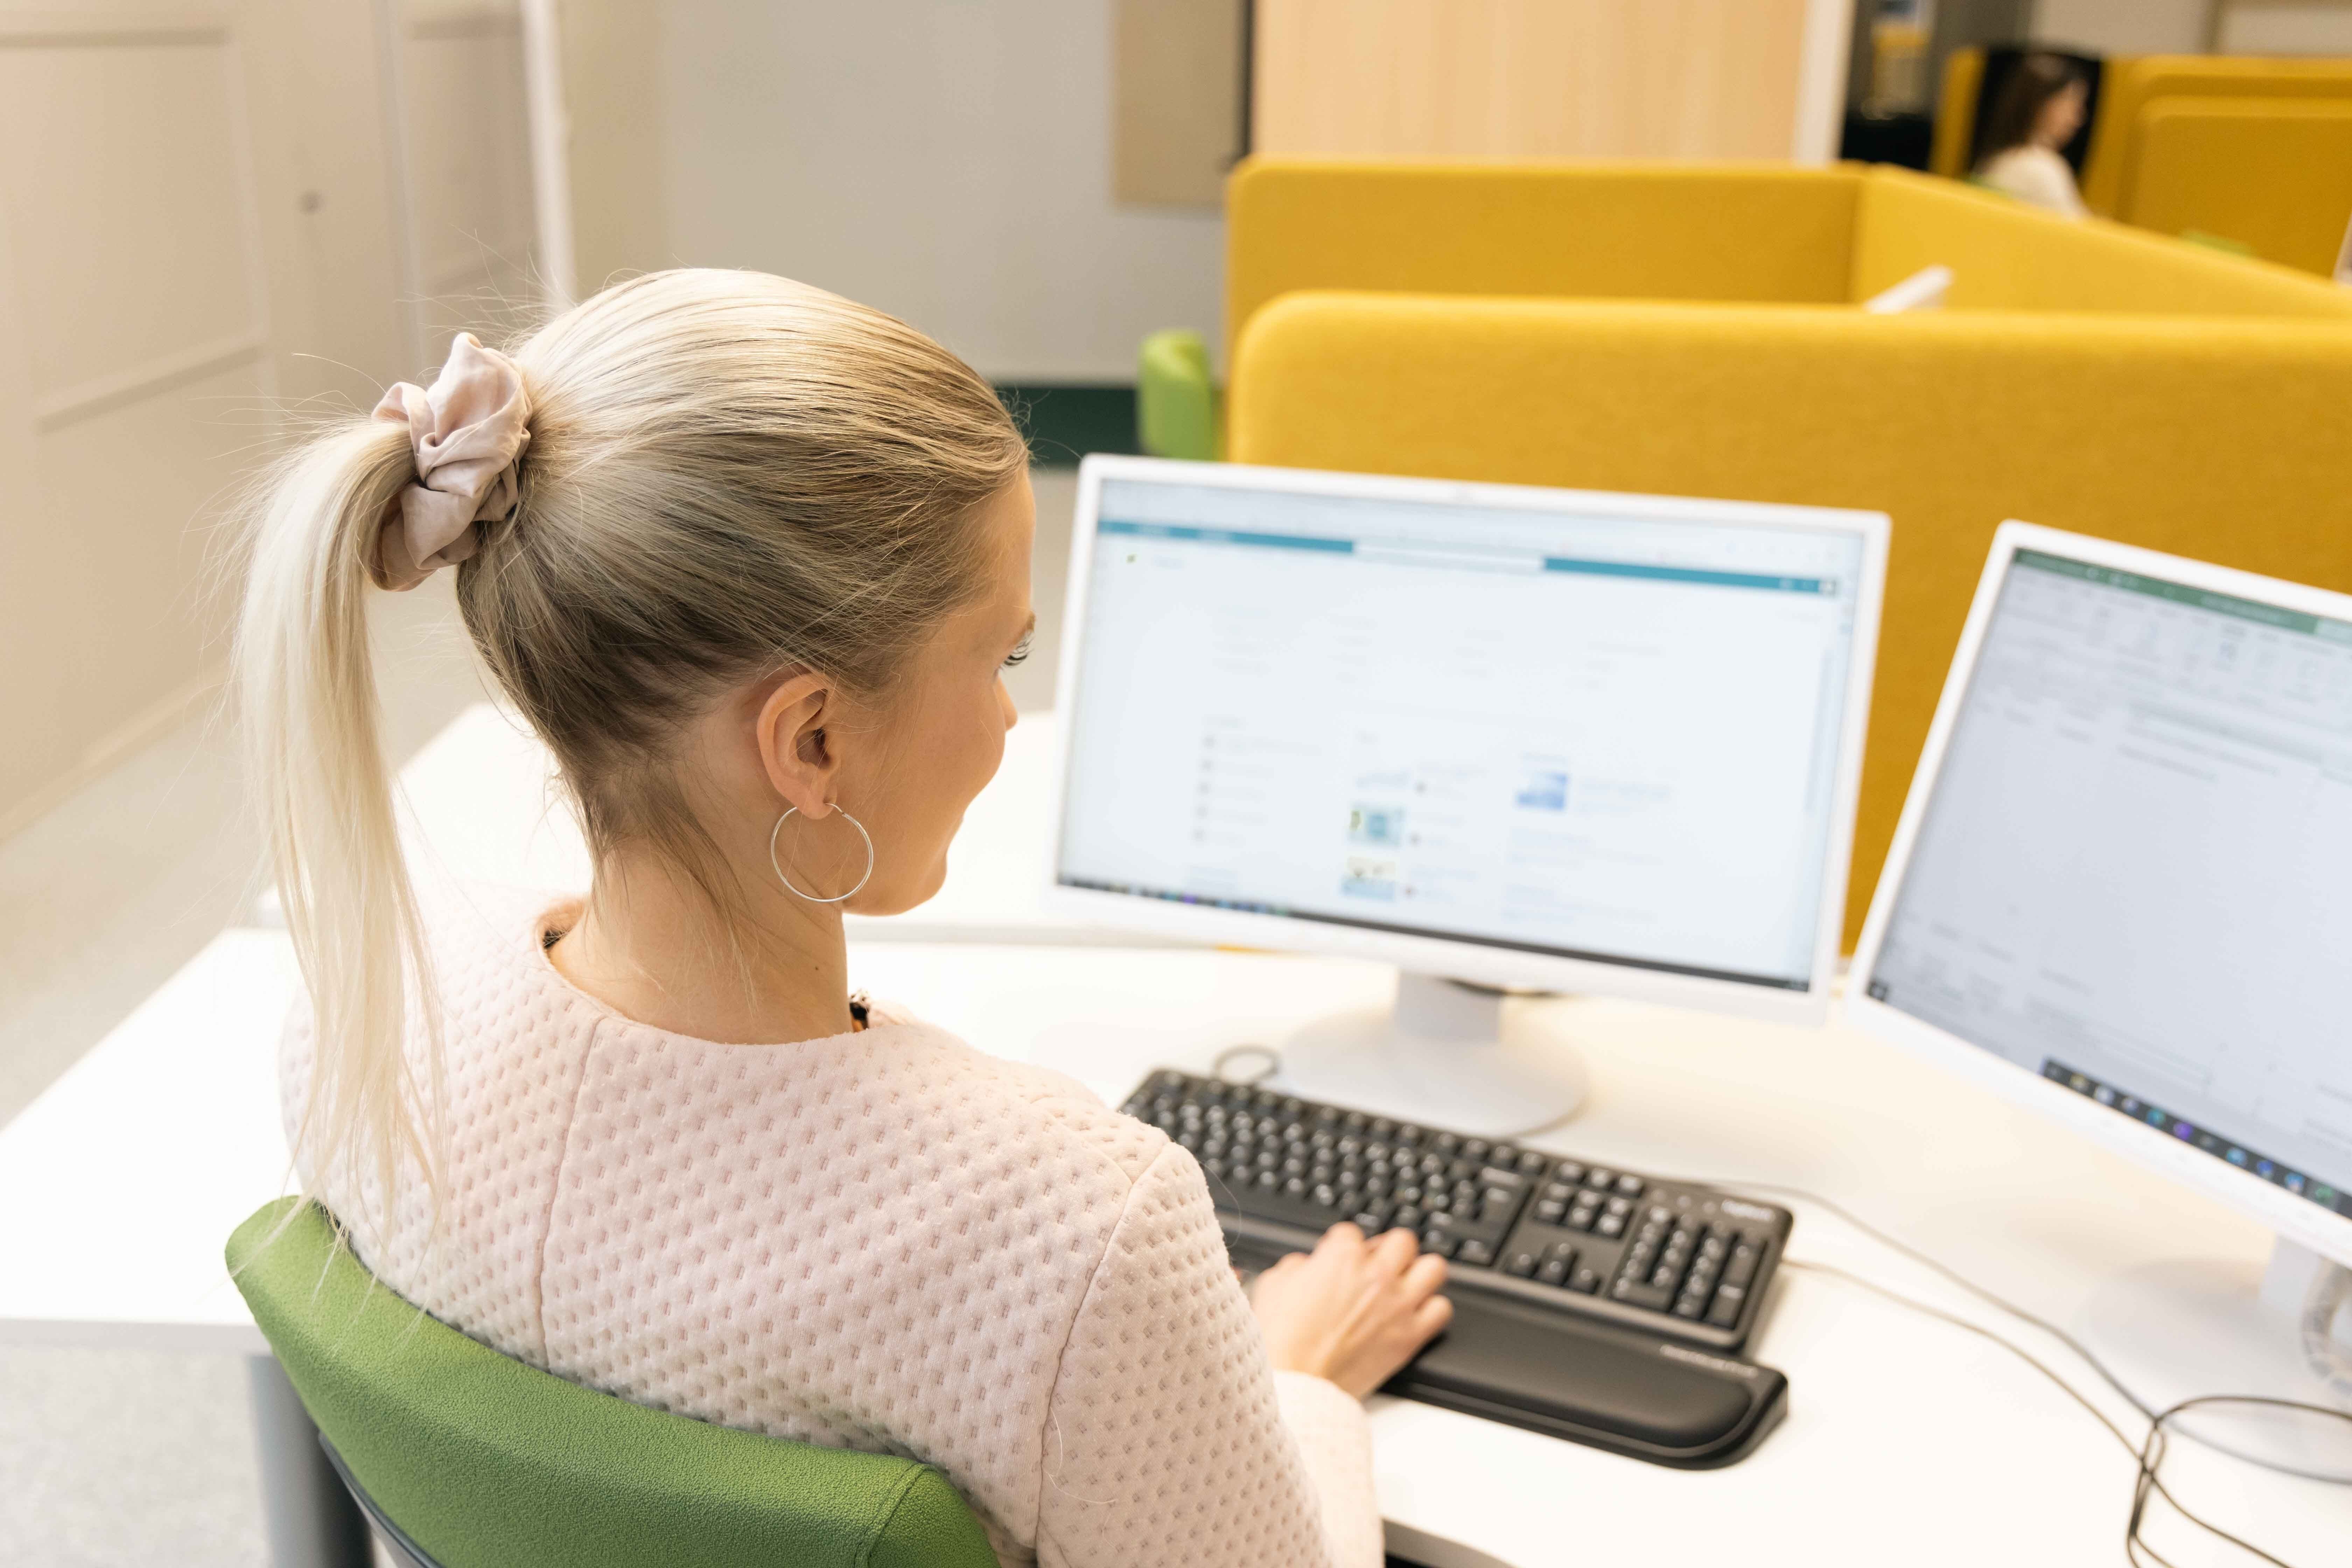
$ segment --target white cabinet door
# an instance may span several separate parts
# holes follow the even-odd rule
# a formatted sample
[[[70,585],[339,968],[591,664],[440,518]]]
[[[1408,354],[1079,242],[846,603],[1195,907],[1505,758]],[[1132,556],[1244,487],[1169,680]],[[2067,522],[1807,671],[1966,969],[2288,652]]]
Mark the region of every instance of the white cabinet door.
[[[0,837],[19,826],[126,750],[154,736],[219,685],[237,586],[228,514],[240,487],[306,418],[371,407],[383,383],[426,374],[461,328],[497,342],[540,313],[530,131],[520,9],[514,0],[228,0],[211,5],[82,0],[71,13],[0,14]]]
[[[74,12],[0,16],[0,835],[28,819],[113,755],[153,733],[218,680],[231,596],[222,566],[224,504],[251,463],[278,441],[283,407],[331,395],[361,398],[400,342],[374,52],[363,7],[247,0],[204,8],[85,0]],[[375,112],[349,114],[352,97]]]
[[[424,364],[438,364],[454,332],[468,329],[493,344],[541,319],[545,293],[535,257],[536,225],[522,17],[516,0],[389,0],[402,181],[405,187],[410,244],[406,296]]]

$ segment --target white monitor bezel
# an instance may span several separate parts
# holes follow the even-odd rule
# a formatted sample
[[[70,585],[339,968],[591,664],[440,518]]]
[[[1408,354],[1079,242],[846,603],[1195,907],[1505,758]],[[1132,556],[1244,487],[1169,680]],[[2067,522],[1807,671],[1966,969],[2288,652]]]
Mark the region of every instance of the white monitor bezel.
[[[1057,729],[1044,902],[1049,910],[1124,930],[1193,942],[1363,957],[1417,971],[1490,984],[1601,994],[1781,1022],[1819,1025],[1828,1018],[1842,931],[1863,750],[1874,664],[1889,527],[1885,514],[1855,510],[1095,455],[1080,464],[1056,682]],[[1074,727],[1070,722],[1082,655],[1102,484],[1113,479],[1531,510],[1603,504],[1613,513],[1748,526],[1812,526],[1858,535],[1864,553],[1855,595],[1855,626],[1816,935],[1807,986],[1801,990],[1502,948],[1465,940],[1410,935],[1063,886],[1058,876]]]
[[[2033,1071],[1868,996],[1865,990],[2000,591],[2018,551],[2032,550],[2322,616],[2352,622],[2352,597],[2025,522],[2001,523],[1979,584],[1869,910],[1843,1002],[1843,1018],[1851,1026],[1953,1072],[2021,1107],[2042,1113],[2104,1146],[2243,1212],[2278,1233],[2341,1263],[2352,1265],[2352,1217],[2335,1214],[2162,1131],[2095,1102]]]

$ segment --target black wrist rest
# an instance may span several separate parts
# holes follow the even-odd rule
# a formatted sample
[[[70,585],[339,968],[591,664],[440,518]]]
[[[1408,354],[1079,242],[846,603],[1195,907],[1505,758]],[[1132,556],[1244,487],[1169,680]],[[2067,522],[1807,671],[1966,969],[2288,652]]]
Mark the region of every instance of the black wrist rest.
[[[1454,1311],[1447,1331],[1381,1388],[1388,1393],[1664,1465],[1690,1468],[1718,1468],[1746,1457],[1785,1414],[1787,1377],[1777,1370],[1633,1330],[1549,1310],[1473,1289],[1448,1287]],[[1229,1237],[1234,1261],[1247,1273],[1270,1265],[1282,1250]]]

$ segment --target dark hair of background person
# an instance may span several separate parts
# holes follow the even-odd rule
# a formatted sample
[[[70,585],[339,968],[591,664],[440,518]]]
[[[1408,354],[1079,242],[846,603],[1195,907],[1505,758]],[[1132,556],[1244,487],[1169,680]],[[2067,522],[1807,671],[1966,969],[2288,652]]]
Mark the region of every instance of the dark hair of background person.
[[[2016,54],[2013,64],[1996,61],[1988,51],[1985,101],[1990,109],[1979,116],[1970,163],[1972,168],[1999,153],[2027,143],[2044,105],[2071,84],[2080,84],[2086,94],[2084,127],[2062,153],[2079,169],[2081,153],[2087,141],[2095,80],[2085,62],[2056,52],[2036,51]],[[2009,64],[2009,68],[1995,74],[1998,64]]]

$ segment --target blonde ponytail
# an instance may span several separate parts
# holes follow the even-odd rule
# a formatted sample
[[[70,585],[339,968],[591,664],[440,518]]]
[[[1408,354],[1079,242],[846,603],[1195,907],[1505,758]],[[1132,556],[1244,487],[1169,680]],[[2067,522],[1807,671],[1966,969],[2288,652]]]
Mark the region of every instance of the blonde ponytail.
[[[1027,467],[1026,447],[992,388],[952,354],[899,321],[825,292],[761,273],[679,269],[619,283],[553,321],[495,364],[512,376],[516,427],[474,479],[510,464],[494,503],[474,484],[456,510],[454,548],[433,531],[400,559],[421,573],[457,561],[457,600],[478,653],[510,700],[554,754],[599,864],[625,843],[658,853],[724,910],[741,886],[688,804],[677,746],[695,719],[743,682],[793,667],[821,671],[855,697],[887,700],[912,654],[982,584],[982,537],[972,521]],[[297,1149],[312,1184],[369,1192],[386,1220],[411,1168],[434,1207],[441,1067],[436,1005],[415,897],[403,860],[376,725],[364,607],[380,533],[422,471],[408,427],[387,418],[329,432],[282,468],[258,516],[236,658],[253,765],[288,921],[310,993],[317,1051]],[[404,395],[413,423],[436,412]],[[478,443],[435,456],[478,457]]]
[[[438,1052],[415,1063],[404,1048],[411,1006],[420,1006],[436,1034],[426,955],[397,828],[379,732],[366,611],[370,557],[386,514],[415,473],[405,427],[366,419],[317,438],[276,472],[256,525],[234,660],[249,765],[285,916],[310,997],[316,1054],[296,1143],[310,1171],[343,1167],[386,1202],[408,1160],[432,1186]]]

